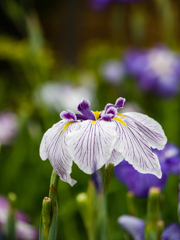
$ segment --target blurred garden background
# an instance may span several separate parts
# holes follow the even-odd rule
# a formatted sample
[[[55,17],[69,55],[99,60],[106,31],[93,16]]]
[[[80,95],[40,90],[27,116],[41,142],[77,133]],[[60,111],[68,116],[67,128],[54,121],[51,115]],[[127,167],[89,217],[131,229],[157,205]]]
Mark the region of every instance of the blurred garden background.
[[[43,162],[39,155],[39,147],[44,132],[61,119],[59,113],[64,110],[71,110],[77,112],[77,106],[84,97],[90,101],[92,110],[103,110],[107,103],[114,103],[118,97],[126,98],[126,103],[122,112],[141,112],[153,118],[161,124],[170,143],[180,147],[180,32],[179,24],[180,20],[180,2],[176,0],[68,0],[36,0],[5,0],[0,2],[0,142],[1,146],[0,157],[0,195],[4,200],[10,191],[17,195],[16,207],[28,215],[30,224],[38,228],[39,224],[43,198],[48,195],[49,184],[52,167],[48,160]],[[59,181],[58,197],[59,207],[59,222],[58,239],[69,240],[88,239],[85,226],[76,201],[76,197],[79,193],[87,191],[88,182],[91,176],[84,173],[74,164],[71,176],[78,181],[72,188],[67,182]],[[107,194],[108,220],[108,234],[110,240],[129,240],[128,235],[118,226],[117,218],[124,214],[129,214],[127,197],[128,187],[113,175]],[[178,204],[179,169],[174,174],[169,174],[162,190],[161,215],[166,226],[173,222],[178,222],[177,208]],[[147,209],[147,197],[135,196],[136,215],[145,220]],[[29,235],[18,239],[36,239]],[[3,223],[0,211],[0,225],[3,232]]]

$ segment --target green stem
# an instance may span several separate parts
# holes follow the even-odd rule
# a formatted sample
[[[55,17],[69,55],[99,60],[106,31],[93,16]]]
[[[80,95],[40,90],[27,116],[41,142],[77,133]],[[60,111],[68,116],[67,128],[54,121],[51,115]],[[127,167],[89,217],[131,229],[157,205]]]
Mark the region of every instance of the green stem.
[[[40,225],[39,239],[42,240],[56,240],[57,236],[58,220],[58,210],[57,195],[57,191],[58,187],[59,177],[53,169],[50,182],[49,197],[45,197],[43,201],[42,212],[42,219]]]
[[[44,236],[45,240],[48,240],[49,238],[49,231],[51,223],[51,199],[47,197],[45,197],[43,201],[42,212],[42,220],[44,227]]]
[[[127,195],[127,200],[128,214],[133,215],[131,216],[136,216],[137,214],[136,213],[135,198],[133,192],[129,191],[128,190],[126,197]]]
[[[52,204],[52,210],[53,210],[56,204],[57,198],[57,191],[58,187],[59,177],[54,170],[54,168],[51,175],[50,183],[49,196],[50,200],[51,198]]]
[[[16,240],[15,223],[15,213],[17,197],[16,196],[14,193],[9,193],[8,196],[10,205],[9,210],[6,226],[6,230],[7,238],[9,240]]]

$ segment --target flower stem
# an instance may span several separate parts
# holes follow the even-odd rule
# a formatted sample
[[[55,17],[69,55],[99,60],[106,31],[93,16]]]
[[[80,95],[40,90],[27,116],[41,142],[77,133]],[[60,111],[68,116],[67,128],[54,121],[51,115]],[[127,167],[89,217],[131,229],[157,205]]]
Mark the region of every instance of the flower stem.
[[[43,200],[41,220],[40,226],[39,237],[40,240],[56,240],[57,236],[58,222],[58,212],[57,193],[59,177],[53,169],[50,182],[49,197],[45,197]]]
[[[54,208],[55,204],[55,203],[57,200],[57,191],[58,187],[59,177],[54,170],[54,168],[51,175],[50,186],[49,193],[49,197],[52,201],[52,209]]]
[[[159,188],[152,187],[149,191],[148,201],[147,218],[147,222],[145,228],[145,240],[159,240],[163,227],[163,223],[164,222],[160,221],[160,210],[159,206],[160,202],[160,190]]]
[[[7,221],[6,228],[7,239],[10,240],[15,240],[16,238],[15,221],[15,213],[17,197],[16,196],[14,193],[9,193],[8,196],[10,205],[9,210]]]

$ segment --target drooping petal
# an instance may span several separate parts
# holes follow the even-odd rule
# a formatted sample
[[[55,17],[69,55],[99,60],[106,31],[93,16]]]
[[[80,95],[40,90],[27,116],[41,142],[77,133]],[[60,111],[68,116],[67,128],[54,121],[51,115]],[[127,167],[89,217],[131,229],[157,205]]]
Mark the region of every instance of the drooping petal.
[[[69,153],[71,157],[81,170],[88,174],[92,174],[95,171],[99,169],[107,162],[110,157],[114,147],[117,138],[116,127],[113,122],[107,122],[99,120],[95,121],[88,120],[83,122],[79,123],[81,126],[79,130],[71,132],[67,136],[67,148]]]
[[[162,239],[163,240],[179,240],[180,238],[180,225],[177,223],[173,223],[171,224],[165,228],[163,232],[161,237]]]
[[[47,157],[50,161],[52,166],[61,179],[62,180],[69,183],[70,185],[74,185],[76,182],[75,180],[71,179],[70,175],[72,166],[72,159],[69,154],[67,149],[66,136],[68,133],[76,129],[77,129],[78,125],[76,122],[72,124],[71,125],[69,121],[62,120],[56,124],[54,124],[52,128],[51,128],[44,134],[40,147],[40,156],[44,161]]]
[[[128,233],[132,236],[134,240],[144,240],[144,234],[145,222],[142,220],[136,217],[131,216],[127,215],[124,215],[120,217],[119,216],[118,221],[119,225]]]
[[[120,122],[115,120],[113,121],[116,123],[117,129],[118,137],[117,141],[115,145],[115,150],[119,152],[123,155],[125,160],[132,164],[134,168],[138,171],[142,173],[151,173],[155,175],[159,178],[161,178],[162,174],[159,162],[157,157],[152,151],[147,140],[144,137],[135,123],[130,119],[126,118],[126,126]]]
[[[124,115],[131,118],[134,122],[138,128],[141,133],[142,133],[144,137],[148,142],[150,147],[159,149],[159,150],[163,149],[166,143],[167,143],[167,139],[162,128],[160,124],[153,119],[144,114],[133,112],[129,113],[125,113]],[[122,119],[126,122],[126,118]]]

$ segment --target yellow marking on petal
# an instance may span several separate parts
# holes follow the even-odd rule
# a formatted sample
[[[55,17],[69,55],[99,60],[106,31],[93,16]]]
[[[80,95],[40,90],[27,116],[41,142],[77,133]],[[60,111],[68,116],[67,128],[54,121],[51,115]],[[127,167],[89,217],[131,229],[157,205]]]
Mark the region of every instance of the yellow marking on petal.
[[[98,120],[100,116],[100,112],[98,111],[94,111],[96,112],[93,112],[97,120]]]
[[[122,119],[118,118],[113,118],[113,120],[120,122],[122,124],[127,128],[127,125],[126,124]]]
[[[93,127],[95,125],[96,121],[92,120]]]
[[[127,117],[125,115],[118,113],[116,114],[119,115],[123,117]]]
[[[61,135],[62,135],[64,131],[68,128],[68,126],[75,122],[76,121],[70,121],[68,122],[64,125],[62,132],[61,131]]]

